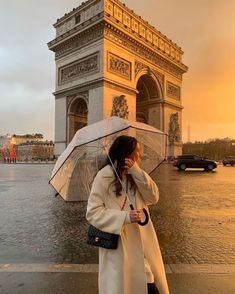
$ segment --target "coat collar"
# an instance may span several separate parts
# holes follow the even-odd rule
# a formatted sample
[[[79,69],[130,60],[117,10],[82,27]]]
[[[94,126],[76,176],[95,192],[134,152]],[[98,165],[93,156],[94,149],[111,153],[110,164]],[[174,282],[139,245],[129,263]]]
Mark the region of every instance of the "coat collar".
[[[113,166],[107,165],[99,171],[101,177],[104,178],[111,179],[111,183],[113,181],[114,177],[114,171],[112,167]],[[122,207],[123,203],[123,198],[120,198],[115,195],[115,192],[111,191],[112,188],[110,186],[110,193],[109,197],[113,198],[112,199],[116,204],[119,209]]]
[[[99,172],[102,177],[107,178],[112,178],[114,177],[114,173],[113,169],[110,165],[106,165],[105,167],[100,170],[100,172]]]

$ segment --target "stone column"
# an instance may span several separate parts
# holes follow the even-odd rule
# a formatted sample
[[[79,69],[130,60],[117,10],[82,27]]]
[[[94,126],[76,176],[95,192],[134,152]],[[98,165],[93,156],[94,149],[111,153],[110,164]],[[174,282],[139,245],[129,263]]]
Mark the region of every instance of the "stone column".
[[[64,97],[55,100],[55,152],[54,150],[56,158],[57,157],[64,151],[66,147],[67,137],[67,130],[66,132],[67,126],[67,105],[66,101],[67,99],[68,98]]]
[[[88,125],[96,122],[103,119],[103,87],[96,87],[98,88],[90,89],[89,91],[89,95],[88,114]]]

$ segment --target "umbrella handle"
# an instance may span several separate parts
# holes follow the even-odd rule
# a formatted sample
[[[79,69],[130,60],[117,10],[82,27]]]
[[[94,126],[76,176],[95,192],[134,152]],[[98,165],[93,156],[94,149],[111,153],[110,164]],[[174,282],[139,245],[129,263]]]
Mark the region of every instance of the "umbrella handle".
[[[144,207],[143,209],[143,212],[145,216],[145,220],[143,222],[139,221],[138,224],[141,226],[145,226],[147,224],[149,220],[149,216],[147,211]],[[131,211],[132,210],[134,210],[134,208],[132,204],[130,204]]]

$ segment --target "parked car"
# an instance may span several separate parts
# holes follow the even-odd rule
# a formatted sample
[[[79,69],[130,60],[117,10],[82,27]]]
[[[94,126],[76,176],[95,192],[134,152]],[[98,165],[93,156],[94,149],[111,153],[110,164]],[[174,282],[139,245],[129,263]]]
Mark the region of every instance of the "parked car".
[[[234,164],[235,166],[235,156],[226,156],[222,161],[222,162],[224,166],[229,165],[233,166]]]
[[[204,168],[204,170],[209,171],[210,171],[216,168],[217,167],[217,163],[215,161],[207,159],[204,158],[196,155],[181,155],[183,156],[179,156],[174,160],[173,165],[179,169],[180,170],[184,170],[187,168]]]

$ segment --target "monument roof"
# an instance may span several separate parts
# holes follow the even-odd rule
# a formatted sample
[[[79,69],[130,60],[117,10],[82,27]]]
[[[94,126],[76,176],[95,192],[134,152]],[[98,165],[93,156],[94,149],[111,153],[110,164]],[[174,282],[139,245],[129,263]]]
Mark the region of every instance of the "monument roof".
[[[179,46],[165,35],[163,34],[153,26],[150,24],[139,15],[136,14],[133,9],[128,8],[125,4],[118,0],[112,0],[112,2],[121,6],[130,13],[137,18],[151,29],[155,31],[165,39],[174,45],[177,49],[181,50],[181,47]],[[54,25],[55,28],[62,23],[87,7],[92,4],[96,2],[100,2],[97,0],[88,0],[86,1],[81,3],[78,7],[74,8],[69,12],[64,14],[62,17],[57,19],[57,21]],[[183,53],[183,52],[184,51],[180,52]],[[106,0],[102,0],[104,1]]]
[[[62,46],[66,47],[70,47],[69,42],[74,38],[78,38],[78,36],[87,35],[88,31],[94,30],[97,26],[101,27],[106,26],[121,34],[125,34],[125,38],[135,42],[141,46],[145,46],[146,50],[151,50],[172,63],[184,72],[185,72],[189,69],[181,61],[183,53],[182,49],[175,43],[164,35],[123,3],[118,0],[89,0],[85,2],[82,2],[81,5],[71,11],[58,19],[54,26],[56,29],[56,38],[48,43],[49,49],[55,52],[61,51],[62,53],[56,53],[56,57],[64,55]]]

